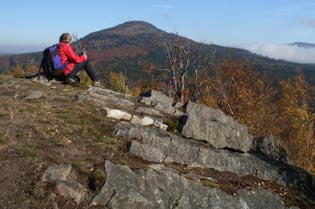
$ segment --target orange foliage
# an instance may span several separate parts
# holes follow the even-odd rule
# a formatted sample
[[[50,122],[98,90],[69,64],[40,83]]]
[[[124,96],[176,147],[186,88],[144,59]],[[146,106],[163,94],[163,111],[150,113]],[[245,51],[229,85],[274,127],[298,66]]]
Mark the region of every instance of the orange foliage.
[[[21,66],[20,65],[16,65],[16,66],[12,68],[7,72],[4,74],[8,75],[12,75],[13,77],[17,77],[19,78],[24,77],[25,74]]]
[[[246,123],[252,133],[256,135],[264,135],[269,133],[271,127],[266,127],[272,119],[271,117],[273,110],[271,103],[274,93],[271,85],[267,83],[263,76],[257,73],[254,73],[252,68],[249,64],[242,61],[234,62],[226,60],[222,60],[222,63],[214,68],[215,74],[210,79],[205,76],[200,76],[202,79],[199,83],[200,92],[202,92],[200,99],[202,103],[215,108],[218,107],[228,114],[233,116],[235,120],[241,123]]]
[[[278,125],[282,131],[280,134],[281,138],[284,140],[287,147],[292,160],[298,165],[311,172],[315,173],[315,167],[314,163],[315,157],[315,150],[314,123],[315,115],[311,111],[309,103],[310,102],[310,98],[308,90],[309,88],[305,80],[304,76],[300,74],[292,80],[287,81],[283,81],[280,83],[281,87],[281,91],[282,97],[277,103],[278,109],[279,110]]]
[[[315,157],[314,114],[311,109],[309,104],[314,104],[315,101],[311,100],[309,89],[313,89],[308,86],[303,75],[299,75],[292,80],[280,82],[280,95],[278,87],[274,85],[263,75],[253,70],[251,65],[243,61],[231,62],[233,61],[224,60],[214,68],[214,76],[211,77],[203,75],[199,75],[198,88],[201,93],[198,101],[214,108],[218,107],[226,113],[231,115],[239,122],[247,125],[251,134],[255,136],[260,136],[272,134],[281,139],[285,144],[290,158],[296,165],[305,169],[310,172],[315,173]]]
[[[127,79],[123,73],[121,72],[118,73],[110,72],[108,78],[109,76],[109,88],[115,91],[118,91],[124,93],[129,93],[129,87],[127,85]]]

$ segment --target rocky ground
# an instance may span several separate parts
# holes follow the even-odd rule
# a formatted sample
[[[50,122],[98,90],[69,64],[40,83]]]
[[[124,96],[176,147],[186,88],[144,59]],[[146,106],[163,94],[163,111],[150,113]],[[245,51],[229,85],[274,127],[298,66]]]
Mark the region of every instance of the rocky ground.
[[[95,88],[89,88],[85,86],[75,87],[58,83],[43,84],[29,80],[6,77],[0,77],[0,209],[84,208],[184,208],[186,203],[186,208],[214,208],[221,202],[235,203],[235,208],[315,208],[311,195],[307,192],[303,193],[303,189],[282,181],[273,181],[273,175],[237,172],[221,165],[200,162],[203,158],[194,157],[194,161],[170,153],[161,142],[151,141],[128,131],[141,127],[146,127],[142,133],[154,133],[154,140],[166,134],[171,143],[190,138],[188,128],[181,129],[188,134],[185,138],[180,134],[178,121],[182,113],[180,108],[166,107],[146,101],[139,103],[137,98]],[[240,150],[232,151],[215,149],[229,146],[225,144],[213,144],[202,139],[202,135],[198,135],[196,141],[179,143],[183,145],[189,144],[198,148],[198,153],[205,150],[223,155],[235,156],[235,158],[252,161],[252,157]],[[293,170],[289,175],[296,173],[311,177],[299,170]],[[236,148],[249,150],[248,143]],[[255,199],[261,206],[254,206],[250,199]],[[279,174],[276,166],[272,172]],[[201,191],[205,196],[195,195]],[[151,151],[145,154],[144,147]],[[198,203],[193,203],[192,199],[199,200]],[[278,179],[287,179],[285,175]],[[221,208],[232,208],[227,205]],[[220,200],[216,202],[215,197]]]

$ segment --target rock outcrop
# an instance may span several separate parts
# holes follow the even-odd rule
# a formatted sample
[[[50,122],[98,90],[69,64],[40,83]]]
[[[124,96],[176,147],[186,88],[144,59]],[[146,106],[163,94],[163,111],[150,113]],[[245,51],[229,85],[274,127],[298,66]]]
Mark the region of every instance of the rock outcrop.
[[[64,208],[143,209],[159,208],[208,209],[229,208],[256,209],[315,209],[315,177],[304,170],[296,167],[289,160],[285,149],[278,140],[271,135],[259,138],[250,135],[245,125],[239,124],[219,110],[214,110],[192,102],[175,104],[173,99],[155,91],[146,92],[140,97],[134,97],[97,87],[88,87],[84,86],[74,87],[55,82],[39,80],[35,83],[30,80],[0,77],[0,158],[0,188],[0,208],[10,208],[14,209],[27,208],[37,209],[46,208]]]
[[[127,165],[119,165],[107,160],[105,164],[106,181],[102,188],[91,198],[90,206],[115,209],[124,208],[146,209],[151,208],[181,208],[185,209],[220,208],[259,209],[272,208],[279,209],[290,208],[303,208],[294,201],[288,204],[286,198],[296,195],[298,200],[307,200],[311,206],[315,197],[315,177],[303,170],[289,164],[284,148],[270,136],[263,138],[254,138],[249,134],[246,125],[239,124],[219,110],[210,109],[203,105],[195,104],[190,102],[186,104],[174,104],[172,99],[154,91],[147,92],[138,99],[107,90],[95,87],[91,87],[86,93],[78,96],[80,101],[91,101],[107,113],[103,116],[113,119],[116,123],[113,135],[118,138],[122,137],[129,140],[127,149],[128,155],[137,157],[146,163],[146,167],[133,169]],[[65,179],[65,177],[48,177],[57,176],[59,172],[58,167],[46,172],[43,178],[57,181],[59,194],[66,197],[76,189],[78,195],[74,197],[70,195],[77,203],[83,198],[81,189]],[[235,187],[232,192],[227,192],[217,179],[205,174],[211,169],[217,173],[240,178],[244,182]],[[168,126],[170,117],[177,118],[177,130],[170,131]],[[253,184],[246,183],[247,179],[254,179]],[[277,189],[270,189],[272,184]],[[198,169],[200,172],[190,172]]]
[[[241,189],[236,196],[229,195],[219,189],[203,186],[200,182],[196,182],[184,177],[178,172],[161,164],[153,165],[147,170],[134,171],[126,166],[115,165],[108,161],[104,164],[107,175],[107,181],[99,194],[92,200],[91,205],[109,206],[112,208],[130,208],[139,209],[158,208],[163,209],[167,208],[190,209],[207,209],[211,208],[230,209],[236,209],[253,208],[258,209],[275,208],[279,209],[290,208],[283,205],[283,200],[278,196],[269,191],[263,189],[257,190],[253,190]]]
[[[273,160],[265,161],[249,153],[231,152],[233,151],[212,148],[191,140],[185,139],[164,131],[148,127],[145,128],[124,122],[122,122],[118,124],[117,123],[115,133],[116,135],[126,137],[133,141],[130,142],[129,152],[151,162],[160,163],[165,163],[169,162],[181,164],[186,164],[190,167],[215,168],[216,170],[223,171],[228,171],[242,176],[247,175],[254,175],[261,179],[273,181],[283,186],[288,187],[306,194],[306,195],[315,197],[315,192],[313,189],[315,185],[315,178],[303,170],[286,164],[280,164]]]

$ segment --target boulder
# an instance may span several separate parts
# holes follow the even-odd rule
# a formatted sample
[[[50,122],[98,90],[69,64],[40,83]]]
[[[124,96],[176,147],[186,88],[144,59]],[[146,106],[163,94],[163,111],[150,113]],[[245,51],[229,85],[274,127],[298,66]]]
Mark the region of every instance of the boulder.
[[[140,94],[140,99],[139,101],[146,104],[150,106],[154,106],[158,104],[159,103],[171,106],[173,102],[173,100],[172,98],[165,95],[160,92],[152,90],[149,91],[145,92],[144,92]]]
[[[184,114],[184,113],[175,107],[173,105],[173,98],[167,96],[157,91],[151,90],[147,92],[145,92],[140,94],[140,97],[139,102],[140,102],[155,108],[157,110],[161,111],[161,112],[176,116],[180,116]]]
[[[264,157],[266,157],[272,159],[276,161],[284,162],[285,163],[289,163],[287,153],[283,145],[278,141],[271,135],[268,135],[268,136],[256,138],[254,138],[251,150],[256,153]]]
[[[180,130],[181,134],[185,137],[208,142],[213,146],[217,148],[226,148],[246,152],[250,150],[252,142],[252,137],[249,135],[247,127],[244,125],[236,123],[230,116],[226,116],[222,111],[218,110],[210,109],[204,105],[196,104],[189,102],[186,108],[187,115],[183,115],[180,120]]]
[[[207,105],[192,103],[194,102],[187,102],[184,107],[187,114],[189,115],[193,115],[197,116],[201,119],[203,120],[204,119],[213,121],[217,121],[223,124],[233,124],[235,123],[234,119],[230,116],[228,116],[220,110],[218,109],[212,109],[206,106]]]

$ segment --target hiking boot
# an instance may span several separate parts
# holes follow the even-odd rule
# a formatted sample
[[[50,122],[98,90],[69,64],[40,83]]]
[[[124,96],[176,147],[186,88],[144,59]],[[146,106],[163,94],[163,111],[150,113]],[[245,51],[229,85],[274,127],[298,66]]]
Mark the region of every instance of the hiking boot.
[[[96,87],[101,87],[100,81],[94,81],[92,85]]]
[[[79,84],[75,79],[71,77],[67,77],[66,80],[67,83],[73,86],[78,86]]]
[[[66,80],[68,84],[72,84],[76,83],[75,79],[71,77],[67,77]]]

